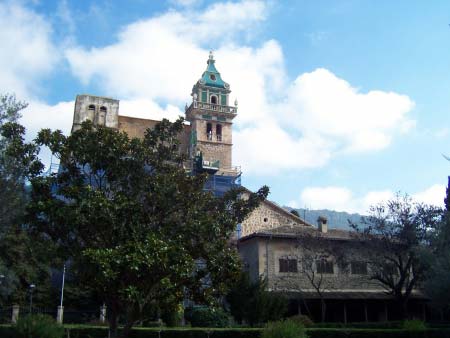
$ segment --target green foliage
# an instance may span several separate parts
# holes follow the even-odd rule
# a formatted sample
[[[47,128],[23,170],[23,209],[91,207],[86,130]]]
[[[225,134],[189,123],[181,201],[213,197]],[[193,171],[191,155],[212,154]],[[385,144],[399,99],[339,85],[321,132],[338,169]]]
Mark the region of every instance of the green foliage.
[[[11,145],[7,150],[29,168],[27,174],[33,189],[27,210],[29,227],[42,243],[56,247],[58,257],[71,258],[77,270],[80,283],[88,286],[104,299],[108,309],[112,335],[117,335],[117,322],[119,315],[125,322],[125,331],[129,330],[135,321],[140,320],[149,307],[158,307],[163,310],[178,305],[187,293],[194,301],[212,302],[227,291],[229,283],[238,278],[240,262],[236,249],[229,246],[229,239],[235,228],[269,193],[266,186],[245,200],[240,198],[243,189],[231,190],[220,199],[203,190],[206,176],[188,176],[183,166],[184,157],[178,153],[178,134],[183,130],[183,119],[174,123],[164,120],[152,130],[147,130],[144,139],[129,139],[125,133],[102,127],[94,127],[90,121],[84,122],[80,130],[67,137],[59,131],[42,130],[34,143],[24,143],[24,128],[16,124],[6,124],[3,133]],[[42,175],[42,165],[37,157],[39,146],[47,146],[61,162],[61,171],[49,176]],[[204,282],[205,277],[209,282],[207,286]]]
[[[263,280],[252,282],[248,274],[243,272],[239,281],[232,289],[227,296],[227,300],[230,305],[230,312],[236,320],[241,323],[244,321],[253,326],[253,325],[278,320],[284,316],[287,310],[287,299],[281,295],[266,291],[266,282]]]
[[[275,322],[270,322],[262,333],[261,338],[304,338],[308,337],[306,333],[303,325],[297,321],[287,320]]]
[[[314,323],[308,316],[304,315],[296,315],[288,318],[290,320],[298,323],[302,325],[307,328],[307,327],[311,327],[315,324]]]
[[[10,151],[13,148],[20,148],[25,153],[33,152],[38,148],[34,146],[23,146],[23,137],[19,135],[25,129],[15,124],[21,116],[21,110],[27,107],[26,103],[20,101],[13,95],[0,95],[0,201],[0,274],[5,275],[0,284],[0,304],[23,303],[27,296],[29,284],[35,283],[38,287],[34,295],[35,304],[42,306],[49,305],[50,270],[48,264],[48,247],[42,246],[23,225],[26,205],[28,198],[28,191],[25,183],[27,173],[30,168],[27,161],[23,162],[21,158],[17,158],[15,153]]]
[[[347,323],[339,322],[324,322],[316,323],[312,326],[315,328],[348,328],[371,329],[398,329],[402,328],[403,321],[389,321],[387,322],[351,322]]]
[[[432,338],[450,338],[450,330],[441,328],[439,329],[428,329],[420,331],[411,331],[399,329],[336,329],[331,328],[327,329],[305,329],[306,333],[309,338]],[[262,337],[263,329],[201,329],[177,328],[179,329],[136,328],[131,331],[130,338],[229,338],[258,338]],[[109,335],[105,328],[81,327],[74,327],[66,328],[66,336],[73,338],[105,338]],[[0,326],[0,337],[5,338],[19,338],[13,327],[7,326]]]
[[[426,326],[424,322],[420,320],[405,320],[402,324],[402,328],[405,330],[412,331],[416,331],[425,330],[426,328]]]
[[[430,269],[429,259],[432,249],[429,245],[430,241],[430,229],[436,229],[441,220],[442,210],[437,207],[414,203],[408,195],[402,196],[398,194],[395,198],[384,203],[371,207],[370,216],[364,217],[361,225],[352,224],[360,241],[361,248],[366,251],[371,279],[378,282],[393,295],[400,306],[402,318],[407,318],[407,302],[414,288],[424,282]]]
[[[183,315],[182,309],[172,308],[165,311],[161,314],[161,318],[164,323],[167,327],[175,327],[180,326],[182,321]]]
[[[186,311],[186,319],[190,322],[192,327],[229,327],[230,319],[227,313],[220,308],[202,307],[196,307]]]
[[[17,338],[62,338],[64,334],[64,330],[63,326],[57,324],[54,319],[46,315],[39,314],[35,315],[30,315],[20,318],[15,326],[15,330],[17,333]]]

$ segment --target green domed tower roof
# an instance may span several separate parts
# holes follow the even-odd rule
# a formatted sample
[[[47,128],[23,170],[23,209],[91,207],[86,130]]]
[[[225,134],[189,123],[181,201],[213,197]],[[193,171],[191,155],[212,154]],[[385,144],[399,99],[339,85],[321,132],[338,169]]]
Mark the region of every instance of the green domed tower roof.
[[[207,68],[203,73],[201,79],[199,80],[199,84],[204,86],[208,86],[218,88],[229,90],[229,84],[222,80],[220,73],[217,70],[215,66],[215,62],[212,51],[211,53],[210,51],[209,57],[207,63]]]

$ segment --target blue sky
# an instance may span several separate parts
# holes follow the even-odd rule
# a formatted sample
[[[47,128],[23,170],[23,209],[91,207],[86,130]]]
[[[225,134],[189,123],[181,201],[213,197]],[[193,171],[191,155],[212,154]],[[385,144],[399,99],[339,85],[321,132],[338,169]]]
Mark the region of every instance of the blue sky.
[[[230,1],[175,0],[170,1],[0,1],[0,44],[0,85],[3,92],[13,92],[30,103],[22,121],[28,127],[30,139],[42,127],[60,128],[68,134],[72,121],[73,101],[77,93],[89,93],[121,99],[120,114],[151,118],[176,118],[191,99],[190,90],[204,69],[209,49],[215,50],[217,68],[232,88],[232,100],[239,99],[239,109],[234,128],[234,164],[243,167],[243,183],[252,190],[266,183],[271,189],[271,199],[283,205],[365,212],[370,205],[392,197],[398,191],[408,193],[418,200],[435,204],[442,204],[450,164],[440,154],[450,152],[450,2],[444,1]],[[44,151],[43,157],[48,163],[50,155]]]

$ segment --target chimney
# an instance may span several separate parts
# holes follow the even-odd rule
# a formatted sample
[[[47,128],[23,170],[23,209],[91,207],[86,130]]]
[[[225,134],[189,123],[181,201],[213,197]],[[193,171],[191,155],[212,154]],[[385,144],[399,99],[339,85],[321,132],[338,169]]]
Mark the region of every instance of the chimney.
[[[323,216],[319,216],[317,220],[318,224],[318,230],[322,233],[327,233],[328,229],[327,218]]]

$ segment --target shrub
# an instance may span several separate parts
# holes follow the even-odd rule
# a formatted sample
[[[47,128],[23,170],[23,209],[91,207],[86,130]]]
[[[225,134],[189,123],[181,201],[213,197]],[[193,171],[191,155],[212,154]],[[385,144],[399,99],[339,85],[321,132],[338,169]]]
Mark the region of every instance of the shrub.
[[[288,318],[290,320],[301,324],[305,327],[311,327],[315,324],[314,323],[308,316],[304,315],[296,315]]]
[[[266,328],[262,333],[261,338],[307,338],[304,327],[301,323],[289,319],[287,320],[269,323]]]
[[[186,317],[190,322],[192,327],[228,327],[230,319],[228,315],[220,308],[198,307],[187,311]]]
[[[64,334],[64,329],[61,325],[57,324],[55,320],[51,317],[47,315],[37,314],[35,315],[30,315],[20,318],[15,326],[15,330],[17,334],[17,338],[62,338]]]
[[[425,330],[426,328],[425,324],[423,321],[419,320],[405,320],[403,323],[402,327],[404,330],[413,331],[418,331]]]
[[[182,316],[180,313],[176,312],[171,312],[167,313],[163,313],[161,316],[161,318],[164,323],[167,327],[175,327],[180,325],[181,324]]]
[[[244,321],[253,326],[257,324],[280,320],[284,316],[287,311],[288,302],[286,298],[282,295],[267,291],[267,280],[252,281],[247,273],[243,273],[237,284],[232,288],[227,296],[227,300],[230,306],[230,311],[237,322],[241,323]]]

